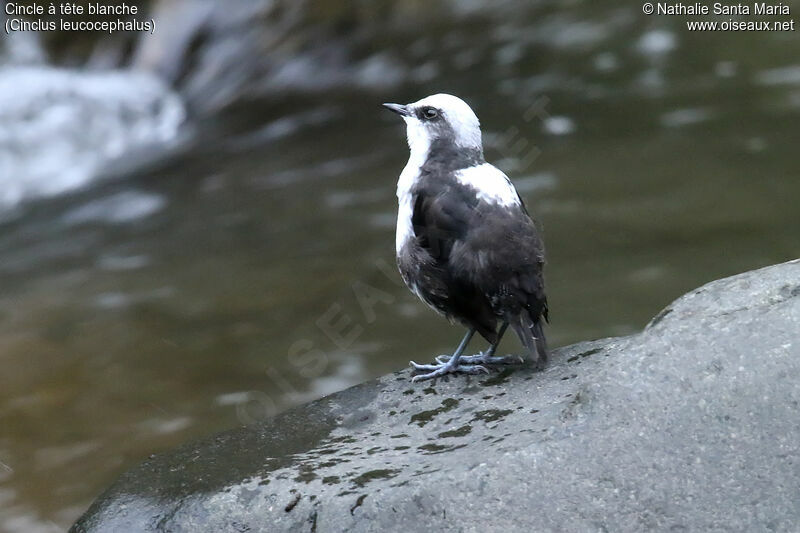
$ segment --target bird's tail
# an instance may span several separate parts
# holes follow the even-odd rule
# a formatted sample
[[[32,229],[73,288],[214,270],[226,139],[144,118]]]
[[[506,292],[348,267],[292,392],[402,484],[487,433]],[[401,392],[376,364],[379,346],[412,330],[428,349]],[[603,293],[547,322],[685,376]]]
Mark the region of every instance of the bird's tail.
[[[528,353],[530,358],[535,365],[542,368],[546,363],[548,358],[547,346],[545,337],[542,326],[542,319],[532,320],[528,313],[523,312],[517,320],[511,323],[512,327],[516,333],[524,347]]]

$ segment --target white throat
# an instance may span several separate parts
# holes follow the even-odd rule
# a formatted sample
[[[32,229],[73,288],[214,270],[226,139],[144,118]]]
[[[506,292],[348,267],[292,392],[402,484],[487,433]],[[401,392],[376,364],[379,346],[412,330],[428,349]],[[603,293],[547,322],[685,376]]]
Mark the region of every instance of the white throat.
[[[410,155],[407,163],[400,175],[397,186],[398,208],[398,215],[396,231],[396,251],[398,255],[406,241],[414,235],[412,222],[413,208],[413,201],[411,190],[420,173],[420,169],[427,159],[431,143],[425,131],[420,128],[414,128],[408,123],[407,132]],[[405,122],[409,123],[412,119],[407,118]]]

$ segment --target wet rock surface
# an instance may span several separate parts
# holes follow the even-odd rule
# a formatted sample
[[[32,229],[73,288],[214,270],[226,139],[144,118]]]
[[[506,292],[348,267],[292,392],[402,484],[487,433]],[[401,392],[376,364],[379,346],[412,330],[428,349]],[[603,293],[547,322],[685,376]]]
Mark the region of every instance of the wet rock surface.
[[[791,531],[800,524],[800,416],[800,262],[794,261],[711,283],[684,296],[665,309],[640,335],[577,344],[554,352],[551,366],[539,373],[521,367],[483,377],[460,376],[412,386],[408,370],[385,376],[285,413],[264,424],[231,431],[155,457],[121,477],[71,529],[75,532],[136,531],[643,531]]]

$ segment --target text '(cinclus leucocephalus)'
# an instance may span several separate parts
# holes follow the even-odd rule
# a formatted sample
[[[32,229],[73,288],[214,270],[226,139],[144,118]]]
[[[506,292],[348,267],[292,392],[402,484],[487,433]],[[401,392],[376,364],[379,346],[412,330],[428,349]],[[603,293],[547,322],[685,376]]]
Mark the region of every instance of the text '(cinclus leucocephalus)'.
[[[477,116],[464,101],[452,95],[437,94],[407,105],[383,104],[387,108],[400,115],[406,123],[410,157],[399,178],[397,189],[399,208],[396,235],[397,262],[405,283],[423,302],[452,321],[462,323],[468,331],[452,356],[438,356],[435,364],[410,363],[415,370],[425,372],[414,377],[413,381],[430,379],[449,373],[488,373],[486,366],[520,362],[519,358],[494,356],[496,349],[508,325],[513,328],[533,361],[540,366],[548,360],[542,325],[548,314],[543,278],[544,250],[542,240],[517,191],[504,173],[484,160],[480,127]],[[476,330],[490,343],[490,348],[476,355],[462,355]]]

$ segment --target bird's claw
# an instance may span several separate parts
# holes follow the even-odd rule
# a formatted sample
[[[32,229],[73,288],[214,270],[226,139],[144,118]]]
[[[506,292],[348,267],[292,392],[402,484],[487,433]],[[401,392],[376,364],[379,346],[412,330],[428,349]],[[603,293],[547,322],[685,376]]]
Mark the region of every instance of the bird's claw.
[[[437,364],[418,364],[413,361],[409,362],[415,371],[430,371],[428,373],[417,375],[412,378],[412,382],[417,382],[436,378],[451,373],[477,374],[482,373],[488,374],[489,370],[483,366],[472,364],[464,364],[452,365],[440,362]],[[436,358],[437,362],[443,355]]]
[[[524,363],[524,358],[518,355],[498,356],[492,356],[488,355],[481,351],[479,354],[468,356],[461,356],[458,362],[470,365],[511,365]],[[453,357],[449,355],[438,355],[435,359],[438,364],[445,364]]]

